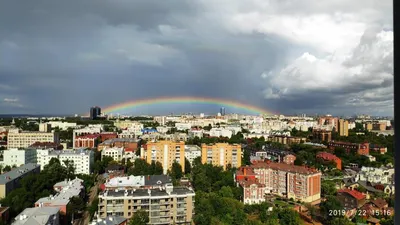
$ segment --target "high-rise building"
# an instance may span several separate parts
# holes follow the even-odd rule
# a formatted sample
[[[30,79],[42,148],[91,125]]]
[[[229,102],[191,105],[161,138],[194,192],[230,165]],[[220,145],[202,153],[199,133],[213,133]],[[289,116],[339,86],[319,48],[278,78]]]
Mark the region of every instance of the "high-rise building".
[[[337,130],[339,134],[339,136],[348,136],[348,125],[349,125],[347,120],[341,119],[340,118],[338,122],[338,126]]]
[[[182,141],[177,142],[173,141],[161,140],[163,141],[151,142],[147,143],[147,148],[145,156],[147,163],[151,163],[153,161],[162,163],[163,169],[163,173],[166,174],[168,170],[172,167],[172,165],[175,161],[179,163],[182,167],[182,171],[184,172],[185,166],[185,143]]]
[[[220,143],[216,143],[211,145],[204,144],[203,143],[201,147],[202,149],[201,159],[202,157],[202,163],[208,163],[217,166],[222,166],[225,170],[229,164],[233,167],[238,168],[241,166],[241,145],[237,144]]]
[[[101,115],[101,108],[97,106],[93,107],[91,107],[90,110],[90,117],[91,119],[95,119]]]
[[[226,110],[225,112],[225,107],[221,107],[220,110],[220,112],[221,116],[225,116]]]

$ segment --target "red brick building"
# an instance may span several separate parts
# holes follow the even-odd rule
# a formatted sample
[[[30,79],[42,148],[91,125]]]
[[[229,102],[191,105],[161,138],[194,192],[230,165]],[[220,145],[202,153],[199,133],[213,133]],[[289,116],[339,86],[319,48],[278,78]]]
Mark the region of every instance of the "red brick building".
[[[321,141],[325,141],[330,142],[332,139],[332,131],[324,129],[314,129],[312,130],[313,138],[314,138]]]
[[[109,139],[105,141],[98,145],[97,149],[98,151],[102,151],[105,148],[120,147],[118,148],[122,147],[131,151],[136,152],[136,149],[137,151],[139,145],[139,141],[138,139],[126,138],[115,138],[113,139]]]
[[[248,170],[239,170],[237,173],[237,177],[243,176],[250,178],[243,185],[249,184],[253,191],[256,186],[260,189],[265,188],[265,194],[275,194],[287,198],[291,198],[305,202],[312,202],[320,199],[321,187],[321,172],[314,169],[302,166],[291,165],[289,164],[272,162],[267,160],[263,162],[258,161],[251,165],[252,173],[249,174]],[[254,172],[257,181],[251,180]],[[254,194],[254,196],[258,196],[258,192]],[[246,176],[244,175],[244,171],[246,171]],[[242,184],[239,181],[238,184]]]
[[[336,163],[336,168],[340,170],[342,170],[342,163],[341,159],[333,154],[326,152],[321,152],[317,153],[316,157],[322,159],[326,161],[332,161]]]
[[[75,137],[75,148],[93,148],[97,147],[100,138],[100,134],[86,134],[88,135],[79,136]]]
[[[102,132],[101,134],[100,132],[101,142],[103,142],[109,139],[113,139],[118,137],[118,133],[114,132]]]
[[[330,150],[334,150],[336,148],[340,147],[345,149],[348,154],[351,151],[355,151],[360,155],[369,155],[369,143],[367,142],[361,143],[361,144],[345,142],[338,142],[332,141],[328,143],[328,147]]]
[[[370,145],[370,150],[373,151],[377,152],[381,154],[383,154],[387,153],[387,148],[382,146],[371,144]]]

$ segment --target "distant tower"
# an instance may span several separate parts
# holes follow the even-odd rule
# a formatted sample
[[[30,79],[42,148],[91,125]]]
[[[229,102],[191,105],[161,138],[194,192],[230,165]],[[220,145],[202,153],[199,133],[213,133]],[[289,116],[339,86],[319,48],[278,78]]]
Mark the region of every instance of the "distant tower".
[[[225,116],[225,107],[221,107],[220,110],[220,112],[221,116]]]
[[[93,120],[97,118],[101,115],[101,108],[97,106],[93,107],[91,107],[90,110],[90,118]]]

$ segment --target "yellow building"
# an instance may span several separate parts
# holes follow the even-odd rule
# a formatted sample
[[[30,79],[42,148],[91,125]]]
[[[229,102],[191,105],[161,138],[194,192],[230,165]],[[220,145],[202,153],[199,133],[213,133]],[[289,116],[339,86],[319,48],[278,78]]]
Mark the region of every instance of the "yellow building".
[[[339,136],[348,136],[348,121],[343,119],[339,119],[338,124],[338,130]]]
[[[148,164],[154,161],[159,162],[163,165],[164,174],[166,174],[168,169],[172,167],[173,162],[177,161],[181,165],[183,173],[185,168],[185,143],[182,141],[177,142],[173,141],[162,140],[160,141],[147,143],[147,148],[145,157]]]
[[[202,144],[202,153],[201,157],[202,159],[202,163],[210,163],[213,165],[218,166],[222,166],[225,170],[229,163],[232,167],[239,168],[241,165],[241,145],[239,144],[217,143],[214,144],[209,145],[205,144]]]
[[[365,124],[365,129],[369,131],[371,131],[373,128],[373,124],[369,122]]]

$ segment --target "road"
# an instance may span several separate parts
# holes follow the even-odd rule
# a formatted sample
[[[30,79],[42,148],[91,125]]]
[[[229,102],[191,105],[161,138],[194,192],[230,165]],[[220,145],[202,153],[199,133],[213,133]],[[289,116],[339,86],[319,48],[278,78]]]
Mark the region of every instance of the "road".
[[[98,190],[103,181],[102,176],[98,174],[95,185],[90,189],[90,192],[88,201],[87,206],[90,206],[95,198],[97,195],[98,197]],[[90,220],[90,215],[88,211],[85,211],[81,219],[79,219],[75,220],[73,224],[76,225],[85,225],[89,224]]]

